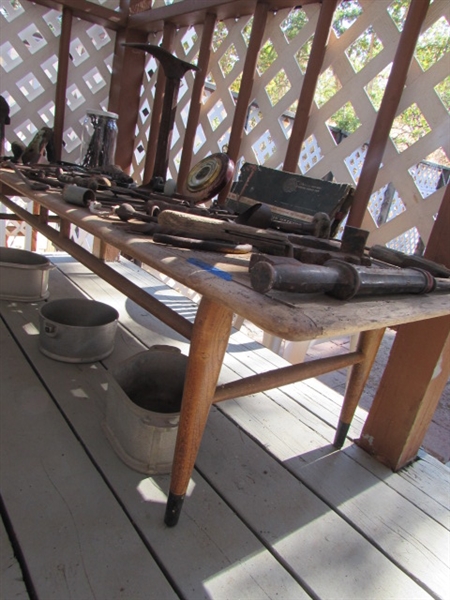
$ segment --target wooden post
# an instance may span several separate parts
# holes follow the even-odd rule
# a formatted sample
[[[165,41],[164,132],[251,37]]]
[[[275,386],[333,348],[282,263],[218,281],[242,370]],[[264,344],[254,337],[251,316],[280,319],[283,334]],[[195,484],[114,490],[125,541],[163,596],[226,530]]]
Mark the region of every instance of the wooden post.
[[[412,461],[416,456],[432,418],[450,373],[450,315],[399,326],[389,359],[359,441],[359,445],[395,471]],[[439,213],[431,234],[425,256],[450,267],[450,245],[448,241],[448,232],[450,228],[450,186],[447,185]]]
[[[234,163],[237,162],[249,105],[253,89],[257,61],[262,41],[264,34],[268,11],[268,5],[262,2],[258,2],[255,9],[254,18],[248,47],[246,55],[238,97],[229,141],[227,154]],[[218,197],[218,204],[223,206],[231,186],[231,182],[221,192]]]
[[[412,0],[394,59],[392,68],[374,126],[367,152],[361,172],[348,218],[347,225],[360,228],[373,190],[389,135],[403,91],[416,43],[429,6],[429,0]]]
[[[283,170],[294,173],[297,171],[299,158],[302,146],[305,136],[318,79],[321,71],[329,37],[334,13],[338,0],[324,0],[322,3],[318,21],[314,36],[310,55],[302,87],[290,137],[287,149]]]
[[[115,161],[124,171],[128,171],[132,163],[133,156],[136,124],[138,119],[140,99],[140,90],[145,63],[145,53],[121,46],[124,35],[118,34],[116,40],[115,56],[111,81],[110,101],[108,106],[110,110],[118,113],[118,135]],[[145,43],[147,39],[147,33],[140,31],[128,30],[125,37],[127,42],[140,42]]]
[[[180,192],[187,179],[191,165],[193,153],[193,149],[202,103],[202,98],[211,52],[211,47],[216,21],[216,15],[208,12],[204,23],[197,66],[201,69],[196,73],[192,93],[188,119],[186,127],[181,158],[180,166],[177,179],[177,190]]]
[[[70,42],[72,23],[72,10],[64,6],[62,14],[61,34],[59,43],[58,64],[58,68],[55,97],[54,140],[55,156],[56,160],[61,160],[62,152],[62,140],[64,128],[64,122],[66,102],[66,93],[68,73],[68,68],[70,57]]]
[[[119,250],[113,246],[94,236],[92,254],[97,258],[106,262],[113,262],[117,260],[120,254]]]

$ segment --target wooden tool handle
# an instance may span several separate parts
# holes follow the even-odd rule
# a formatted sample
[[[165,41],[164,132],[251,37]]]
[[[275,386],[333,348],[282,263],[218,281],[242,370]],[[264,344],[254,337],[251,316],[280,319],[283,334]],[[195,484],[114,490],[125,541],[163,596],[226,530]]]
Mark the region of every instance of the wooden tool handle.
[[[412,255],[408,255],[402,252],[379,245],[375,245],[370,248],[369,253],[370,257],[383,261],[390,264],[404,268],[411,267],[420,268],[430,272],[433,276],[438,277],[446,278],[450,277],[450,270],[445,266],[420,256]]]
[[[189,237],[198,237],[202,239],[227,239],[235,241],[254,240],[260,239],[265,241],[283,245],[290,245],[286,235],[275,231],[269,231],[252,227],[203,216],[186,213],[180,213],[176,211],[164,210],[158,216],[158,221],[163,227],[186,235]]]
[[[225,222],[207,217],[200,217],[196,215],[169,210],[163,210],[158,216],[158,223],[166,229],[176,232],[201,238],[202,239],[217,239],[220,233],[224,232],[223,226]]]

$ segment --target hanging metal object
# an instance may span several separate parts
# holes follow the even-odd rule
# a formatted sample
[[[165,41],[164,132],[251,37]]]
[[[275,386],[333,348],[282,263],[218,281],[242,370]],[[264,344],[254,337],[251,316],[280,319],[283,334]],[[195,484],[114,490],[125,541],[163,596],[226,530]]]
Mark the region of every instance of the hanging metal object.
[[[160,63],[166,77],[163,106],[159,131],[155,163],[152,180],[161,180],[165,183],[167,173],[171,141],[176,113],[178,93],[182,78],[188,70],[200,71],[199,67],[182,60],[174,56],[166,50],[158,46],[142,43],[134,43],[131,42],[122,44],[125,46],[145,51],[155,57]]]

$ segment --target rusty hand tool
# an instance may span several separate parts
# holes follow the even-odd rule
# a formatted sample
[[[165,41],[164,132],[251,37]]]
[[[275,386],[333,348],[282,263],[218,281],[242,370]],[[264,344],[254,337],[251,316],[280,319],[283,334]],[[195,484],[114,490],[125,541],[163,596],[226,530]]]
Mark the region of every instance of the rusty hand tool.
[[[153,236],[153,241],[159,243],[170,245],[183,248],[233,254],[246,254],[252,252],[252,246],[248,244],[239,244],[231,242],[212,240],[202,240],[167,234],[161,233],[155,233]]]
[[[262,203],[255,203],[237,216],[234,223],[265,229],[266,229],[272,225],[272,211],[269,205]]]
[[[137,211],[131,204],[127,203],[123,203],[115,209],[115,214],[123,221],[128,221],[134,219],[146,222],[156,222],[156,218],[152,216],[142,212]]]
[[[302,235],[312,235],[318,238],[325,239],[329,239],[331,231],[331,220],[328,214],[323,212],[319,212],[314,215],[312,222],[294,223],[287,221],[283,221],[276,218],[272,220],[272,226],[277,228],[283,231],[290,232]]]
[[[146,209],[147,213],[155,217],[165,210],[171,210],[175,211],[206,216],[209,216],[209,212],[208,209],[188,205],[181,201],[172,201],[168,202],[163,200],[150,200],[146,202]]]
[[[263,252],[281,255],[288,255],[292,253],[292,245],[285,234],[272,230],[258,229],[253,227],[202,216],[183,213],[171,210],[165,210],[158,215],[158,222],[169,233],[198,239],[211,240],[221,240],[251,244]]]
[[[347,300],[356,296],[369,295],[382,295],[406,293],[417,294],[428,293],[434,291],[450,291],[450,281],[443,279],[437,280],[424,270],[414,269],[377,268],[356,266],[340,260],[330,260],[322,266],[289,263],[276,265],[263,261],[257,262],[250,270],[251,285],[256,291],[264,293],[272,289],[303,293],[325,293],[342,300]]]
[[[400,267],[415,267],[423,269],[431,273],[433,276],[438,277],[446,278],[450,277],[450,269],[443,265],[420,256],[408,255],[402,252],[398,251],[379,245],[373,245],[369,251],[369,256],[375,259]]]
[[[215,153],[205,158],[195,165],[190,171],[182,189],[182,193],[186,196],[191,198],[196,204],[212,198],[218,194],[231,180],[233,176],[235,167],[234,163],[226,153]]]
[[[15,172],[30,189],[36,191],[44,191],[48,190],[50,186],[46,183],[34,181],[25,176],[25,174],[15,164],[11,162],[7,162],[5,166],[14,170]]]
[[[153,174],[153,178],[161,177],[164,182],[166,177],[169,159],[169,155],[176,110],[178,93],[182,77],[189,70],[200,71],[199,67],[193,65],[174,56],[169,52],[161,47],[145,43],[129,42],[122,45],[145,51],[155,57],[160,63],[166,77],[166,81],[164,95],[164,101],[158,138],[155,164]]]
[[[326,240],[311,236],[301,236],[294,234],[289,234],[289,240],[293,245],[293,254],[296,259],[304,263],[317,264],[322,265],[329,260],[334,259],[344,260],[349,263],[360,264],[367,266],[371,266],[371,260],[365,253],[365,245],[369,232],[355,227],[350,227],[346,226],[343,231],[342,240]]]

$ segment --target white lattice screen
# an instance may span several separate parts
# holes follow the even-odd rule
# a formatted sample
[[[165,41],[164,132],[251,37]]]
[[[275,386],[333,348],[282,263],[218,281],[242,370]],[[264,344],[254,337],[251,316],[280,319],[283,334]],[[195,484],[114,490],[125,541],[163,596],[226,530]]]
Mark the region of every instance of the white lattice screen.
[[[331,172],[336,181],[356,184],[377,113],[368,94],[370,86],[386,72],[393,60],[400,34],[389,10],[392,2],[385,0],[358,0],[362,12],[339,38],[332,30],[321,77],[327,77],[335,89],[328,101],[313,108],[298,171],[320,179]],[[450,121],[448,111],[437,92],[438,86],[450,75],[450,56],[449,51],[425,71],[414,58],[397,114],[415,105],[424,119],[423,135],[407,148],[389,141],[363,226],[371,231],[369,243],[388,244],[413,253],[419,238],[426,244],[443,195],[443,188],[436,189],[442,173],[430,163],[439,162],[449,167]],[[1,0],[1,73],[0,92],[11,106],[12,123],[7,129],[7,139],[29,142],[37,129],[53,123],[60,18],[59,13],[36,6],[26,0]],[[306,23],[289,42],[283,30],[289,11],[283,10],[269,16],[263,42],[272,45],[275,59],[267,69],[258,71],[241,150],[241,159],[279,169],[283,163],[291,128],[293,111],[301,89],[304,73],[299,65],[314,32],[320,4],[304,6]],[[78,160],[82,118],[88,108],[108,108],[108,94],[115,33],[76,19],[72,33],[71,58],[64,135],[63,159],[74,162]],[[230,88],[243,69],[248,37],[243,31],[250,17],[226,20],[221,26],[222,38],[214,47],[197,135],[194,162],[226,147],[234,112],[235,98]],[[137,124],[132,173],[138,183],[142,179],[158,63],[149,56],[142,86],[140,116]],[[188,71],[181,87],[169,171],[175,179],[180,160],[194,74]],[[203,26],[177,30],[175,52],[179,58],[196,63]],[[360,126],[338,144],[329,124],[334,114],[346,105],[358,116]],[[353,49],[356,41],[368,28],[372,28],[378,51],[363,66],[355,64]],[[446,0],[433,0],[422,33],[439,22],[450,28],[450,3]],[[276,103],[270,93],[271,82],[286,91]],[[98,2],[102,5],[116,10],[118,2]],[[160,44],[161,35],[149,38],[149,43]],[[386,197],[391,200],[386,211]]]

